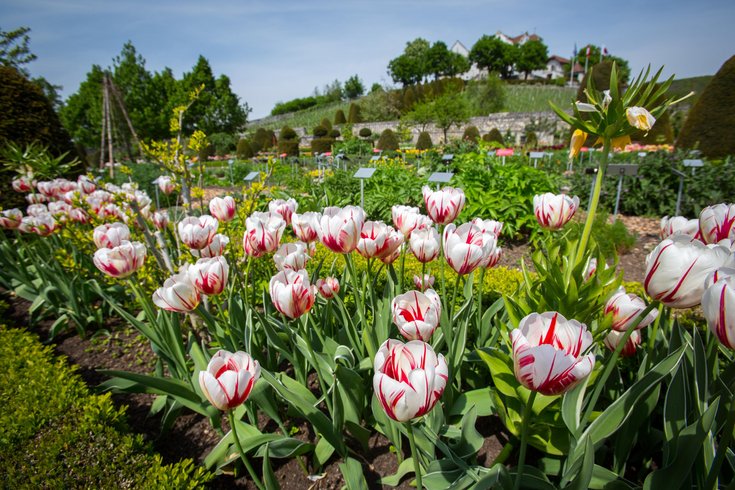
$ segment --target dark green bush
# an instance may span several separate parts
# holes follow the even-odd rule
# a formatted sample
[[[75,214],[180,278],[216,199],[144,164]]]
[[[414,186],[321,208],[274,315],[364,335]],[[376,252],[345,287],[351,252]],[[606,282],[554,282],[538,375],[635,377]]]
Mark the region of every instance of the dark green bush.
[[[427,131],[422,131],[419,135],[417,140],[416,147],[419,150],[427,150],[432,148],[433,144],[430,136]]]
[[[525,135],[525,146],[528,148],[534,148],[538,146],[538,139],[536,133],[533,131],[527,131]]]
[[[362,119],[360,111],[360,106],[354,102],[350,104],[347,121],[352,124],[362,122]]]
[[[326,117],[325,117],[321,120],[320,125],[327,129],[327,131],[331,131],[333,127],[331,121]]]
[[[281,154],[285,153],[289,156],[299,156],[299,143],[300,139],[297,133],[293,129],[288,126],[284,126],[280,131],[278,145],[278,153]]]
[[[371,135],[372,137],[372,132],[370,128],[366,127],[364,127],[359,130],[359,133],[358,133],[361,138],[369,138]]]
[[[491,130],[482,137],[483,141],[488,142],[494,142],[503,145],[505,144],[503,136],[500,131],[496,128],[492,128]]]
[[[334,124],[337,125],[341,125],[346,123],[347,121],[343,110],[342,109],[338,109],[335,114],[334,120]]]
[[[234,135],[226,133],[215,133],[207,136],[208,138],[214,148],[214,153],[218,156],[223,156],[232,152],[236,149],[236,138]]]
[[[696,103],[690,111],[677,141],[677,147],[684,148],[698,148],[706,157],[717,158],[735,154],[735,138],[732,131],[735,126],[735,55],[725,62],[706,87]]]
[[[270,149],[274,147],[276,143],[275,133],[271,130],[267,130],[263,128],[258,128],[252,138],[252,141],[256,143],[259,150],[257,151],[265,151]]]
[[[318,138],[327,136],[329,132],[325,127],[321,125],[317,125],[312,131],[313,136]]]
[[[238,159],[249,159],[253,157],[254,153],[250,141],[242,137],[238,142],[237,149],[237,155]]]
[[[338,129],[335,128],[330,131],[329,136],[334,139],[341,137],[342,135],[339,129]]]
[[[390,129],[385,129],[381,134],[376,146],[378,148],[385,151],[393,151],[398,150],[399,146],[398,138],[395,133]]]
[[[311,145],[312,153],[321,153],[330,152],[334,143],[334,139],[327,137],[312,138]]]
[[[462,139],[466,141],[471,141],[469,142],[477,143],[480,137],[480,133],[477,127],[472,125],[466,127],[463,133]]]
[[[318,103],[317,98],[313,97],[306,97],[304,98],[299,98],[284,102],[280,102],[275,105],[271,112],[271,115],[279,115],[306,109],[317,105]]]

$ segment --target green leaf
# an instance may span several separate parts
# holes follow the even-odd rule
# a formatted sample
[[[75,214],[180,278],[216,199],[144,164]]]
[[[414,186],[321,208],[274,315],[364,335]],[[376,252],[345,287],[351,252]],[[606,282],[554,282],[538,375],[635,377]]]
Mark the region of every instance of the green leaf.
[[[495,408],[492,399],[492,393],[493,391],[491,387],[486,387],[464,392],[457,397],[449,412],[449,417],[463,415],[474,407],[477,411],[477,416],[488,416],[495,413]]]
[[[396,486],[400,483],[401,479],[406,475],[414,472],[413,458],[407,458],[402,461],[397,470],[395,474],[381,478],[378,483],[382,485]]]
[[[334,453],[335,449],[326,439],[322,438],[316,443],[315,454],[315,458],[318,467],[322,467],[331,457]]]
[[[590,378],[588,375],[584,380],[569,391],[563,396],[562,405],[562,417],[565,424],[571,434],[575,434],[579,428],[582,409],[586,390]]]
[[[300,456],[311,452],[315,449],[315,445],[293,438],[287,437],[283,437],[279,439],[275,439],[260,447],[256,453],[256,457],[264,457],[266,450],[269,457],[280,459],[289,458]]]
[[[348,490],[367,490],[368,488],[367,483],[364,477],[362,466],[357,460],[351,457],[346,457],[344,462],[339,464],[340,471],[345,479],[346,486]]]
[[[265,448],[265,454],[263,458],[262,469],[263,476],[263,480],[266,490],[276,490],[280,489],[277,479],[273,470],[271,466],[269,457],[270,451],[270,443],[266,443]]]
[[[585,439],[584,455],[582,465],[580,471],[571,483],[571,484],[564,488],[570,490],[587,490],[591,481],[593,472],[594,464],[595,451],[590,438]]]

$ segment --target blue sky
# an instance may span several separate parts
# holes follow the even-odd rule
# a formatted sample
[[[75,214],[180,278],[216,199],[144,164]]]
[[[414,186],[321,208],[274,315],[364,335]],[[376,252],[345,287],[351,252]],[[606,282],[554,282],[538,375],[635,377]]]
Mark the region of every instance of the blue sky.
[[[216,75],[223,73],[231,77],[233,90],[254,109],[251,118],[267,115],[276,101],[309,95],[336,78],[342,81],[357,73],[368,88],[373,82],[391,83],[386,71],[388,61],[401,53],[406,42],[420,36],[432,42],[441,39],[451,46],[458,39],[469,48],[482,34],[536,32],[549,47],[550,53],[569,57],[575,42],[580,46],[589,42],[607,46],[611,53],[629,60],[634,73],[651,63],[655,67],[665,65],[665,73],[685,77],[715,73],[722,63],[735,53],[735,1],[633,0],[592,1],[496,0],[426,0],[390,1],[274,0],[270,1],[202,0],[0,0],[0,28],[6,31],[23,25],[31,28],[31,49],[39,58],[28,66],[31,73],[63,86],[63,97],[75,92],[94,63],[107,67],[129,39],[146,60],[150,72],[170,66],[177,77],[191,69],[200,53],[209,60]]]

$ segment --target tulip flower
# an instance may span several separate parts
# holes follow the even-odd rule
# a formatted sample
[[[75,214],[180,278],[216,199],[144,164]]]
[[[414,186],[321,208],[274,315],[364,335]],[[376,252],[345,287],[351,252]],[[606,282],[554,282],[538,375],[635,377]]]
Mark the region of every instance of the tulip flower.
[[[340,285],[338,279],[335,277],[328,277],[324,279],[318,279],[316,283],[317,288],[320,294],[326,299],[330,299],[334,297],[338,293],[340,289]]]
[[[400,247],[404,241],[404,235],[382,222],[376,221],[368,221],[363,224],[360,233],[360,238],[357,245],[357,250],[364,258],[382,258],[392,256]]]
[[[489,254],[488,254],[480,265],[480,267],[488,269],[495,267],[499,262],[502,256],[502,247],[495,246]]]
[[[575,129],[572,135],[570,143],[569,154],[569,159],[576,157],[583,146],[588,136],[587,133],[579,129]]]
[[[434,223],[441,224],[449,224],[455,220],[463,208],[465,203],[465,193],[459,188],[446,187],[437,191],[432,191],[429,186],[423,186],[422,191],[427,213]]]
[[[23,217],[23,213],[17,208],[12,209],[4,210],[0,213],[0,226],[4,229],[17,229],[20,225]]]
[[[103,248],[113,248],[119,246],[124,241],[130,241],[130,229],[123,223],[116,222],[114,223],[101,225],[95,228],[93,232],[93,240],[98,249]]]
[[[298,209],[298,203],[293,199],[291,198],[287,200],[277,199],[269,202],[269,211],[272,213],[276,213],[281,215],[287,226],[291,224],[292,218],[293,213]]]
[[[188,268],[187,272],[191,281],[195,287],[200,293],[208,295],[217,295],[223,292],[226,286],[229,272],[229,266],[225,258],[220,256],[209,258],[202,258]]]
[[[402,336],[408,340],[421,340],[425,342],[429,341],[433,333],[439,324],[441,313],[441,304],[434,301],[432,297],[433,290],[428,290],[431,291],[428,295],[418,291],[410,291],[395,297],[391,305],[393,322],[398,328]]]
[[[286,223],[280,214],[273,212],[264,213],[262,212],[256,212],[246,219],[246,229],[243,240],[245,249],[252,251],[249,255],[258,256],[267,253],[272,253],[278,248]],[[246,246],[244,242],[248,242]]]
[[[225,196],[224,198],[216,197],[211,200],[209,204],[209,209],[212,216],[222,222],[229,222],[234,218],[236,210],[236,204],[234,200],[231,196]]]
[[[360,232],[363,226],[365,219],[365,213],[362,208],[354,206],[347,206],[343,208],[338,208],[334,207],[325,209],[319,227],[318,232],[321,243],[334,252],[339,253],[350,253],[356,249],[360,238]]]
[[[721,204],[723,203],[704,208],[700,213],[699,224],[702,234],[702,238],[705,243],[717,243],[725,239],[729,239],[735,241],[735,204]]]
[[[432,222],[428,216],[421,215],[418,208],[400,205],[394,205],[391,210],[393,223],[396,229],[400,231],[406,238],[410,237],[413,231],[417,229],[423,229],[431,226]]]
[[[523,318],[518,327],[511,332],[511,336],[515,375],[519,382],[529,389],[550,396],[557,395],[567,391],[590,374],[595,362],[594,354],[583,354],[592,343],[593,338],[584,325],[574,320],[568,320],[556,312],[546,312],[541,314],[533,313]]]
[[[47,198],[54,198],[59,192],[59,187],[57,182],[51,181],[41,181],[36,184],[36,187],[40,194],[41,194]]]
[[[631,357],[635,355],[637,350],[641,343],[641,333],[636,330],[629,335],[625,345],[620,352],[620,355],[624,357]],[[611,351],[615,351],[619,343],[625,335],[625,332],[611,330],[603,340],[604,345]]]
[[[413,278],[414,284],[416,289],[423,292],[432,287],[435,281],[435,276],[428,274],[424,274],[423,278],[415,274]]]
[[[499,239],[503,227],[503,223],[493,220],[484,220],[480,218],[476,218],[472,220],[472,223],[480,228],[484,233],[488,233],[493,235],[495,239]]]
[[[155,227],[159,230],[163,230],[167,228],[170,219],[169,214],[167,210],[158,210],[153,213],[152,218],[153,223]]]
[[[604,309],[604,314],[612,316],[612,329],[621,332],[628,330],[638,317],[646,308],[646,304],[641,298],[634,294],[626,294],[625,288],[620,288],[607,302]],[[636,328],[640,329],[652,323],[658,315],[658,310],[651,310],[640,322]]]
[[[36,204],[30,204],[26,209],[26,214],[29,216],[37,216],[45,214],[50,214],[47,204],[38,203]]]
[[[69,218],[76,222],[83,224],[87,224],[89,221],[89,216],[85,210],[80,208],[74,208],[69,211]]]
[[[646,258],[646,270],[644,286],[648,295],[670,307],[677,308],[687,308],[698,305],[701,301],[705,279],[710,272],[722,267],[735,267],[735,257],[726,246],[713,244],[707,245],[687,235],[673,235],[660,243]]]
[[[579,205],[579,198],[576,196],[570,197],[563,194],[559,195],[555,195],[551,193],[546,193],[542,195],[535,195],[533,200],[535,215],[538,222],[542,227],[552,230],[557,230],[562,228],[565,224],[571,220]]]
[[[146,248],[141,242],[131,242],[123,239],[120,243],[111,247],[103,247],[98,249],[93,256],[93,261],[95,265],[99,270],[108,275],[115,278],[124,278],[141,268],[144,263],[146,255]]]
[[[589,281],[595,273],[597,269],[597,258],[591,257],[588,262],[583,273],[583,278],[584,282]]]
[[[310,310],[314,303],[315,299],[314,291],[311,289],[308,276],[305,270],[296,271],[285,269],[271,278],[269,286],[270,295],[273,303],[277,310],[281,313],[292,319],[296,319]]]
[[[491,234],[483,233],[482,229],[471,223],[465,223],[458,228],[453,224],[447,225],[444,231],[443,244],[444,242],[444,252],[447,262],[458,274],[463,275],[468,274],[486,262],[488,256],[492,253],[495,246],[495,241]]]
[[[199,383],[203,393],[212,405],[221,411],[229,411],[244,403],[247,399],[260,376],[260,364],[247,353],[240,351],[233,353],[220,349],[210,360],[205,371],[199,371]]]
[[[54,232],[58,228],[58,224],[51,214],[47,213],[45,214],[41,214],[37,216],[26,216],[21,219],[21,223],[18,228],[21,231],[28,233],[34,233],[43,237],[48,236]]]
[[[640,107],[630,107],[626,109],[626,116],[630,125],[640,130],[648,131],[652,128],[656,121],[656,120],[647,109]]]
[[[188,272],[189,264],[185,264],[177,273],[166,279],[162,287],[158,288],[153,294],[152,299],[155,305],[165,310],[177,312],[189,312],[197,308],[201,300],[200,293],[191,280]]]
[[[698,219],[688,219],[682,216],[675,216],[673,217],[665,216],[661,219],[660,226],[660,235],[661,239],[665,239],[675,234],[682,234],[697,238],[700,238],[700,223]]]
[[[221,234],[216,234],[212,239],[212,241],[205,247],[199,250],[190,250],[193,256],[204,258],[209,258],[223,255],[226,246],[229,244],[230,240],[228,236]]]
[[[171,194],[175,188],[175,184],[170,176],[160,176],[152,182],[158,185],[161,192],[167,195]]]
[[[22,192],[24,193],[33,191],[37,183],[28,177],[22,176],[12,180],[12,185],[13,189],[17,192]]]
[[[209,215],[203,215],[199,217],[188,217],[179,222],[177,226],[179,236],[182,242],[192,249],[200,250],[208,245],[216,233],[219,225],[218,220]]]
[[[90,194],[96,190],[96,185],[94,181],[89,178],[85,175],[80,175],[77,179],[77,190],[84,194]]]
[[[445,359],[441,354],[437,355],[429,344],[416,340],[405,343],[390,338],[381,345],[374,359],[374,367],[373,388],[378,400],[389,417],[402,423],[424,415],[431,411],[443,393],[448,379],[448,369]]]
[[[409,244],[412,252],[419,262],[423,263],[427,263],[432,261],[438,257],[440,249],[440,238],[438,233],[434,227],[414,230],[410,237]]]
[[[287,269],[297,271],[305,268],[306,264],[310,258],[307,252],[307,245],[301,242],[289,242],[281,245],[275,253],[273,257],[277,270],[281,271]]]
[[[723,345],[730,349],[735,349],[735,270],[730,270],[729,273],[710,285],[703,294],[701,303],[705,318],[710,329],[717,337]]]
[[[26,200],[29,204],[33,204],[44,203],[48,201],[48,198],[44,195],[40,193],[31,193],[26,195]]]
[[[291,224],[294,233],[299,240],[305,243],[311,243],[315,241],[319,238],[318,230],[320,225],[321,214],[316,212],[307,212],[302,214],[298,214],[294,212],[291,216]]]

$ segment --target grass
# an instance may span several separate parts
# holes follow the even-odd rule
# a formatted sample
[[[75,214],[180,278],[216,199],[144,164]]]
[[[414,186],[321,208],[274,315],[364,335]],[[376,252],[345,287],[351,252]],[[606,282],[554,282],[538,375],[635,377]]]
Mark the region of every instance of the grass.
[[[576,88],[538,85],[505,85],[506,98],[505,111],[510,112],[527,112],[546,111],[551,110],[548,102],[551,101],[558,106],[562,108],[568,108],[576,95]]]
[[[342,109],[346,116],[349,110],[350,102],[334,102],[329,104],[318,106],[295,112],[278,116],[270,116],[254,121],[249,124],[248,129],[253,131],[259,128],[278,130],[285,125],[295,128],[304,127],[309,131],[321,122],[325,117],[333,123],[335,114],[338,109]]]

